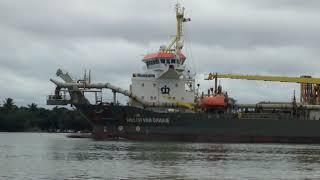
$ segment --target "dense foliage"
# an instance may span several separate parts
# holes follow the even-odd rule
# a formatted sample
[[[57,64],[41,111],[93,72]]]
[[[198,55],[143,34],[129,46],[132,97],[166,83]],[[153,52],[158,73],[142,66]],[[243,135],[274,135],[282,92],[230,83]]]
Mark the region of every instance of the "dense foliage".
[[[91,125],[87,120],[79,111],[75,110],[70,110],[63,108],[55,107],[51,110],[43,108],[39,108],[36,104],[33,103],[28,105],[28,107],[17,107],[14,103],[13,99],[7,98],[3,101],[3,105],[0,108],[0,131],[32,131],[63,132],[68,131],[91,130]]]

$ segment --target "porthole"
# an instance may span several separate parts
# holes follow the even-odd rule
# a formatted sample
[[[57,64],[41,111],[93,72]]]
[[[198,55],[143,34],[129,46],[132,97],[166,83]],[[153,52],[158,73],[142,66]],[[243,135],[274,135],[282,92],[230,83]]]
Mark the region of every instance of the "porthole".
[[[136,126],[136,132],[140,132],[141,129],[140,126]]]
[[[118,131],[121,131],[119,132],[123,131],[124,127],[123,129],[123,126],[118,126]]]

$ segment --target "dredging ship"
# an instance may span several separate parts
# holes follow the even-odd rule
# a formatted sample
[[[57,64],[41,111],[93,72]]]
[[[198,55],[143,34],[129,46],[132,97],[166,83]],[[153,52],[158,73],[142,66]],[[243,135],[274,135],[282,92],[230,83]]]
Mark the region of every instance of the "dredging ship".
[[[182,52],[183,44],[182,37],[183,23],[190,21],[190,18],[185,18],[184,9],[177,5],[176,9],[177,31],[175,37],[168,46],[161,46],[157,52],[145,55],[142,60],[147,70],[143,73],[133,73],[131,78],[132,82],[128,91],[108,83],[91,83],[90,72],[81,79],[73,79],[70,74],[59,69],[56,74],[62,81],[50,79],[56,86],[54,94],[47,97],[47,105],[73,105],[89,119],[93,127],[93,137],[97,139],[116,139],[170,141],[215,142],[258,142],[275,143],[279,142],[292,143],[320,143],[320,110],[318,94],[319,90],[320,78],[302,77],[249,76],[210,73],[206,79],[215,81],[214,87],[209,88],[207,93],[199,93],[199,85],[195,81],[195,74],[186,69],[186,57]],[[228,78],[273,81],[300,82],[304,100],[298,104],[294,96],[292,102],[284,103],[262,102],[255,104],[237,104],[217,83],[217,78]],[[104,102],[102,96],[102,89],[110,89],[113,93],[113,102]],[[128,105],[122,105],[117,102],[117,92],[129,97]],[[91,103],[86,96],[87,93],[94,93],[95,103]]]

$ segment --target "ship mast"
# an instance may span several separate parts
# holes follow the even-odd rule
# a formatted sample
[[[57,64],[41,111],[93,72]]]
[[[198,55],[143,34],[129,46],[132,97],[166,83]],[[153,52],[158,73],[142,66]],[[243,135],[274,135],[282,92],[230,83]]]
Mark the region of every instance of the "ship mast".
[[[183,46],[181,39],[181,38],[183,35],[182,23],[185,22],[187,22],[191,20],[190,18],[185,18],[184,15],[184,7],[181,8],[179,3],[177,3],[176,6],[176,16],[177,24],[176,31],[176,35],[175,37],[169,45],[166,50],[168,51],[172,51],[172,46],[175,45],[175,48],[173,49],[178,57],[181,52],[181,50]]]

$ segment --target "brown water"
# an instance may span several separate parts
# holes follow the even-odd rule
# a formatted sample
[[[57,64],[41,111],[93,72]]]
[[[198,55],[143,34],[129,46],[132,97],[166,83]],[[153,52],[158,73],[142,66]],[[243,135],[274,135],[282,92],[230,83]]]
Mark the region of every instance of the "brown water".
[[[210,143],[146,142],[112,141],[94,141],[90,139],[72,139],[66,138],[64,134],[34,133],[0,133],[0,179],[133,179],[153,179],[257,179],[320,179],[320,145],[298,145],[276,144],[218,144]]]

